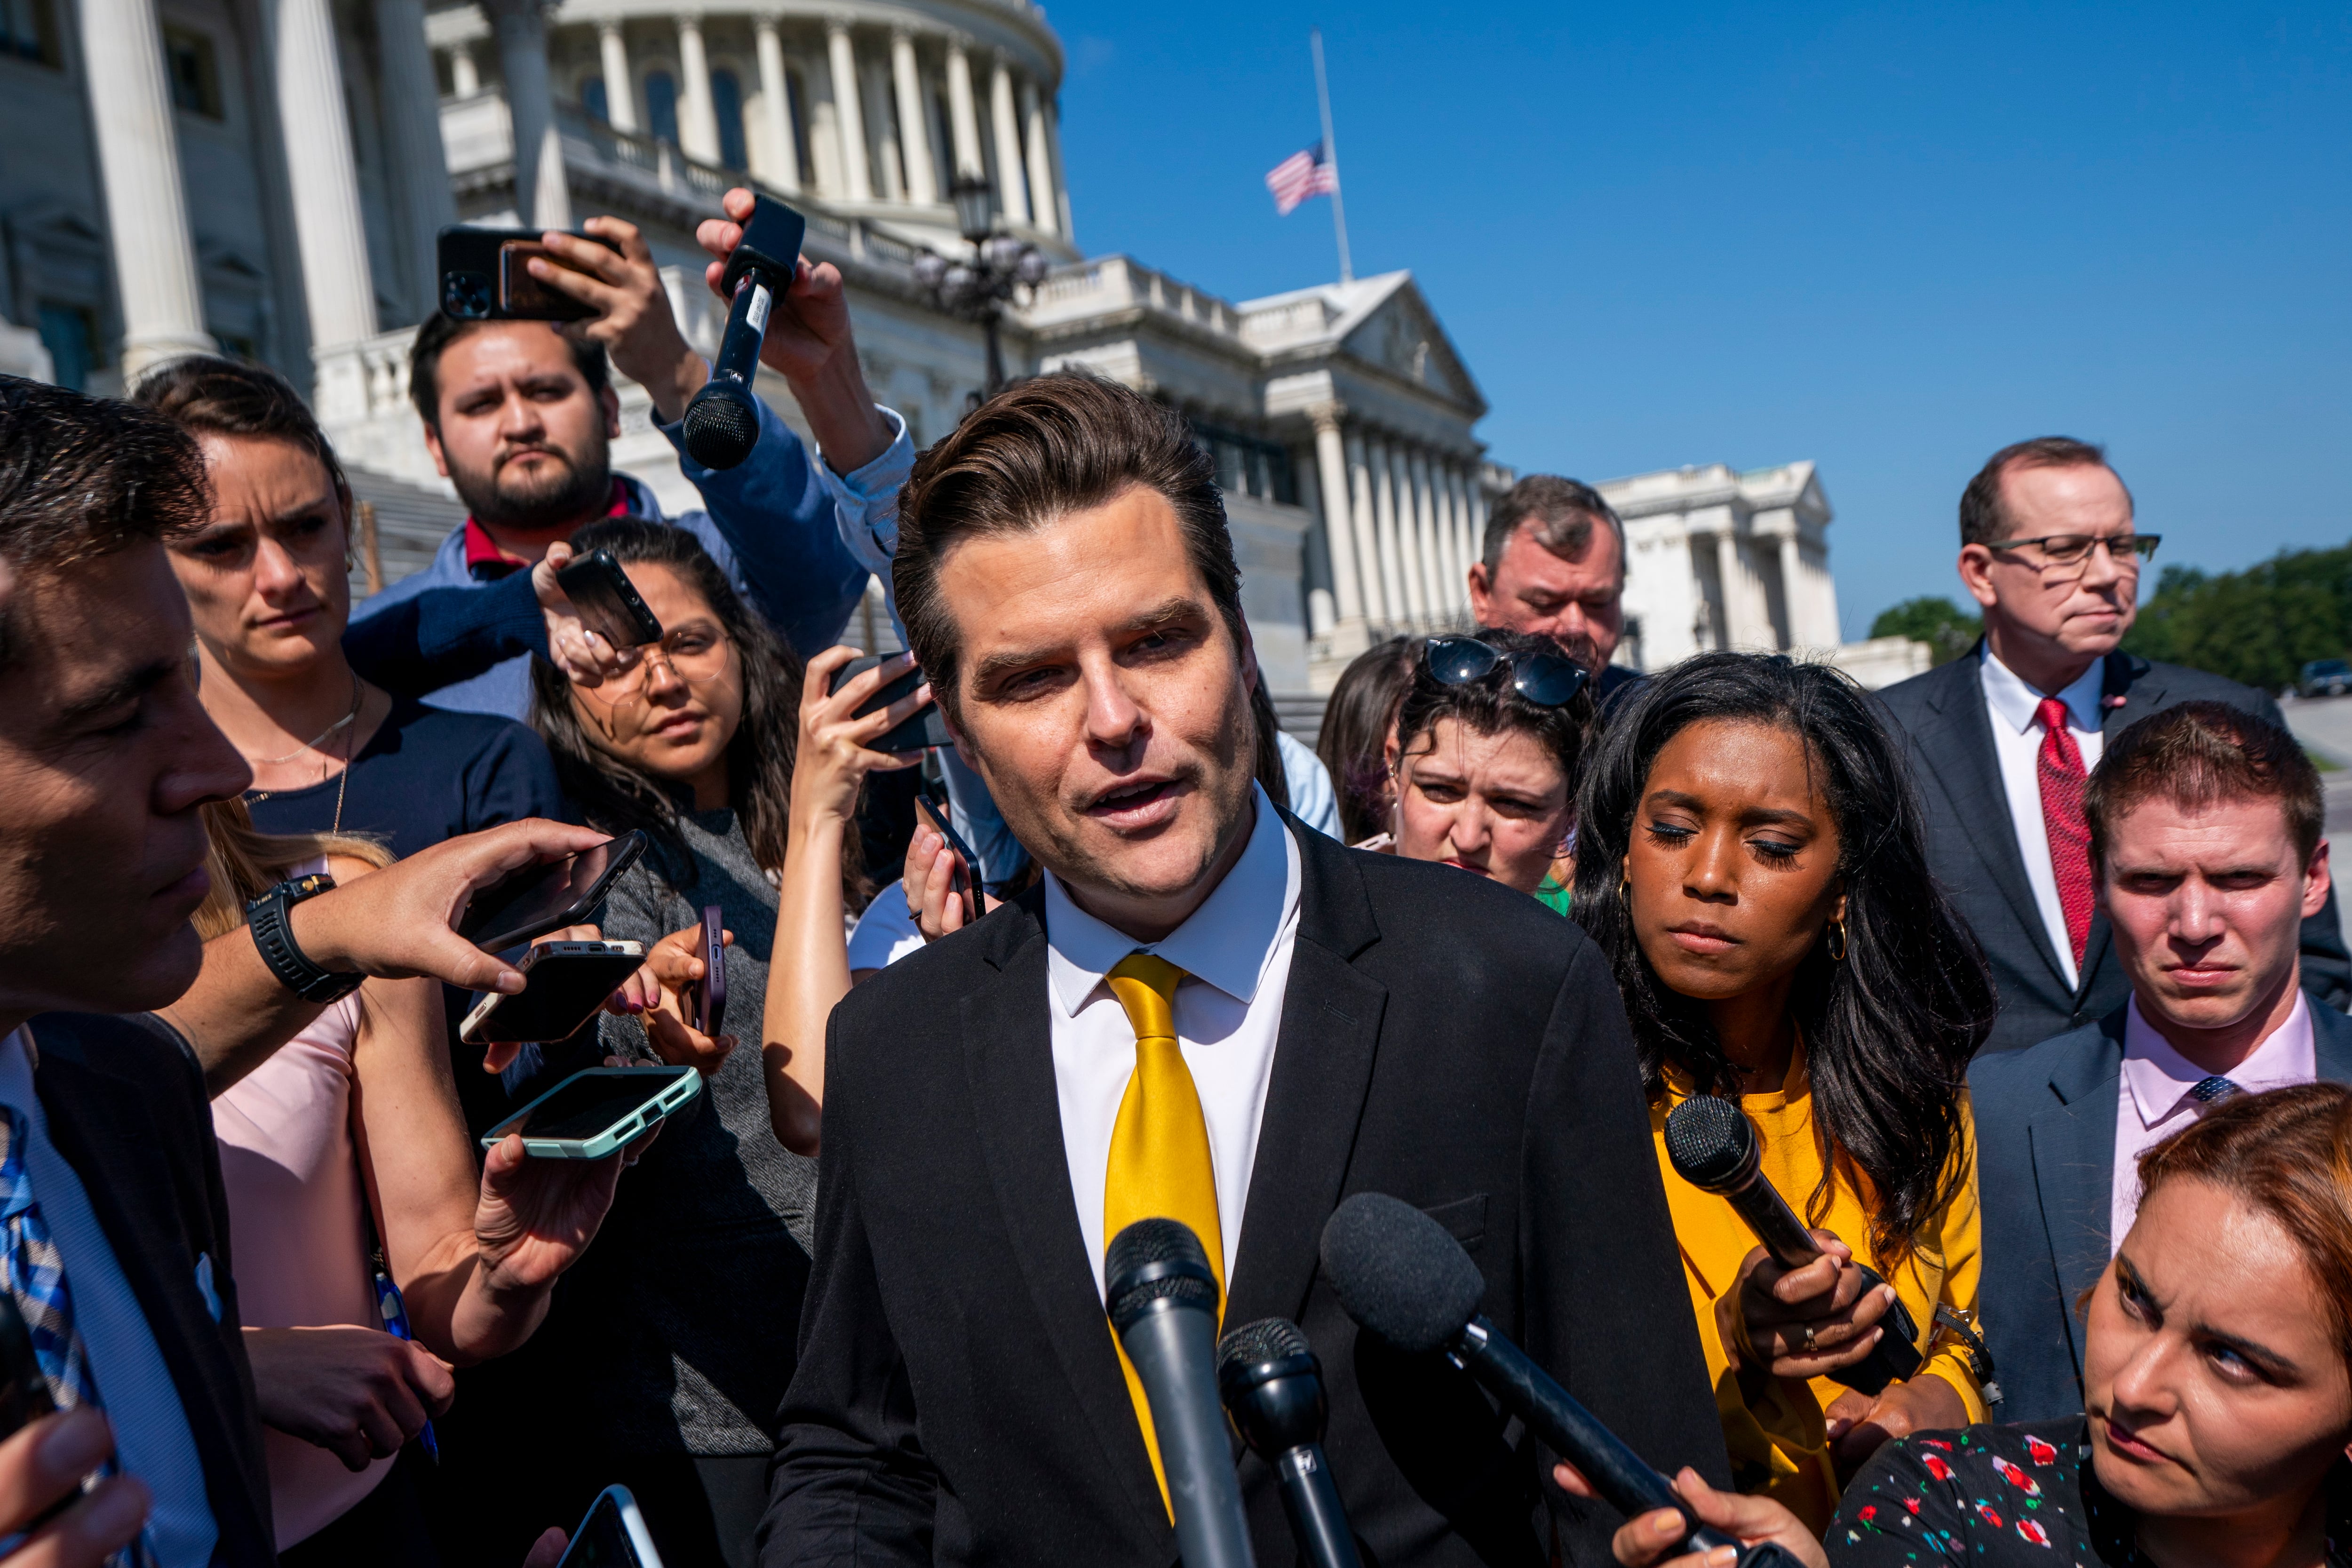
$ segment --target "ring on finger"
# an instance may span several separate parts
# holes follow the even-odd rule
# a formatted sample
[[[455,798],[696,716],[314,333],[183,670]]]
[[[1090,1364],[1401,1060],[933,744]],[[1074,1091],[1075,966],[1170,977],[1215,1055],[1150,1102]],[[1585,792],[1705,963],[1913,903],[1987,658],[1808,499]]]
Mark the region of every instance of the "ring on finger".
[[[1813,1354],[1816,1349],[1817,1333],[1813,1325],[1808,1323],[1801,1326],[1801,1350],[1806,1354]]]

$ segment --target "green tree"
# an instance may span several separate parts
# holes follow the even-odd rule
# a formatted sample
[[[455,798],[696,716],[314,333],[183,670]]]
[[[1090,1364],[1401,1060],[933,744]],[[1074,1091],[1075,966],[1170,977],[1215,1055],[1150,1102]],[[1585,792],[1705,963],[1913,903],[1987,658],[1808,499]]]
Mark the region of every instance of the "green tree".
[[[2352,546],[2288,551],[2243,571],[2214,574],[2187,566],[2167,566],[2152,596],[2142,605],[2124,647],[2145,657],[2195,667],[2275,693],[2291,685],[2307,660],[2345,657],[2352,645]]]
[[[1930,645],[1937,664],[1949,661],[1969,651],[1981,633],[1981,619],[1978,615],[1966,612],[1947,597],[1931,595],[1912,598],[1880,613],[1871,625],[1871,637],[1898,636]]]

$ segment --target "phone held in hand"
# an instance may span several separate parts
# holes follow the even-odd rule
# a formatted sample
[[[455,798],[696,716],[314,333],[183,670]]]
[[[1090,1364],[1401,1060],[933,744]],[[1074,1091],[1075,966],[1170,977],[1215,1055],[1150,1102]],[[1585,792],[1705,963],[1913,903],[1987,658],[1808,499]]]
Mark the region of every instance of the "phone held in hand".
[[[927,705],[883,735],[866,744],[868,750],[888,753],[907,753],[952,743],[935,702]],[[918,667],[883,686],[855,710],[852,717],[864,717],[881,710],[912,693],[926,679]],[[827,690],[836,693],[845,682],[896,656],[865,656],[847,664],[832,678]]]
[[[699,955],[704,964],[704,978],[688,987],[693,1005],[695,1029],[708,1037],[715,1038],[723,1028],[727,1002],[727,990],[724,960],[725,949],[722,910],[719,905],[704,906],[699,927]]]
[[[531,320],[561,322],[591,319],[596,310],[531,276],[527,264],[535,258],[572,272],[579,268],[546,249],[541,230],[480,228],[460,225],[440,229],[436,247],[442,306],[456,320]],[[618,254],[618,243],[597,236],[575,233],[572,237],[598,244]]]
[[[490,952],[500,952],[554,931],[586,922],[619,876],[643,856],[650,840],[641,829],[557,860],[524,866],[473,894],[456,928],[458,935]]]
[[[958,862],[951,882],[951,891],[965,900],[965,924],[976,921],[982,911],[978,895],[980,888],[980,860],[953,827],[950,809],[942,785],[928,780],[919,800],[923,816],[940,835]]]
[[[568,1039],[588,1023],[608,997],[645,963],[644,945],[635,942],[551,942],[535,944],[517,966],[526,981],[526,990],[513,994],[484,993],[459,1026],[459,1040],[472,1046],[498,1043],[541,1043]]]
[[[572,1537],[557,1568],[664,1568],[631,1492],[625,1486],[614,1485],[599,1495]]]
[[[480,1146],[489,1151],[509,1135],[521,1135],[529,1157],[594,1161],[614,1152],[677,1110],[701,1091],[701,1074],[697,1068],[657,1066],[587,1068],[570,1077],[483,1136]]]
[[[572,560],[556,573],[557,584],[577,612],[583,628],[597,635],[614,649],[631,648],[661,641],[663,626],[642,599],[619,563],[608,552],[601,550]]]

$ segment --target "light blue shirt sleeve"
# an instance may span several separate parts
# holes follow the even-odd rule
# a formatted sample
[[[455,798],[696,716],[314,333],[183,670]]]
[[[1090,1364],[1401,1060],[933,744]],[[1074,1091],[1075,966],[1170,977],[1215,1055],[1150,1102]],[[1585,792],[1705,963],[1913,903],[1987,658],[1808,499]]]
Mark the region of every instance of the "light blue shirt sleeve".
[[[168,1366],[76,1173],[51,1142],[21,1029],[0,1042],[0,1100],[24,1113],[30,1133],[26,1167],[35,1198],[59,1252],[70,1292],[74,1320],[84,1342],[98,1395],[114,1429],[120,1469],[142,1479],[153,1497],[148,1530],[162,1568],[206,1568],[217,1540],[202,1462]]]
[[[1323,762],[1309,749],[1285,731],[1276,731],[1276,741],[1290,799],[1290,811],[1305,825],[1338,841],[1341,837],[1341,826],[1331,780]]]

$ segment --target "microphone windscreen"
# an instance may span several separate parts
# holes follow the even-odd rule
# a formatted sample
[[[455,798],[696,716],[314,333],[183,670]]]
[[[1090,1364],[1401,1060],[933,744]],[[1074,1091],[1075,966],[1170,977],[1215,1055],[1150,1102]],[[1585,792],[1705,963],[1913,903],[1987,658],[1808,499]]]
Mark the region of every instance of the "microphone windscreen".
[[[683,443],[689,456],[707,468],[722,470],[739,467],[749,456],[759,439],[759,424],[755,411],[749,406],[750,394],[718,382],[709,384],[691,399],[683,417]]]
[[[1709,1094],[1687,1098],[1669,1113],[1664,1126],[1664,1142],[1671,1163],[1683,1179],[1704,1191],[1719,1192],[1738,1184],[1755,1159],[1756,1133],[1743,1110],[1732,1100]]]
[[[1155,1300],[1175,1298],[1203,1306],[1213,1314],[1218,1310],[1217,1288],[1203,1248],[1190,1227],[1169,1218],[1148,1218],[1129,1224],[1115,1237],[1105,1253],[1106,1309],[1116,1331],[1121,1334]]]
[[[1475,1316],[1485,1290],[1484,1278],[1463,1247],[1438,1222],[1412,1205],[1389,1195],[1365,1193],[1343,1201],[1327,1224],[1321,1238],[1322,1267],[1352,1320],[1402,1350],[1417,1352],[1435,1349],[1448,1341]]]
[[[1307,1353],[1312,1349],[1307,1336],[1296,1324],[1285,1319],[1270,1318],[1247,1324],[1225,1333],[1219,1345],[1219,1371],[1221,1379],[1229,1368],[1248,1368]]]

